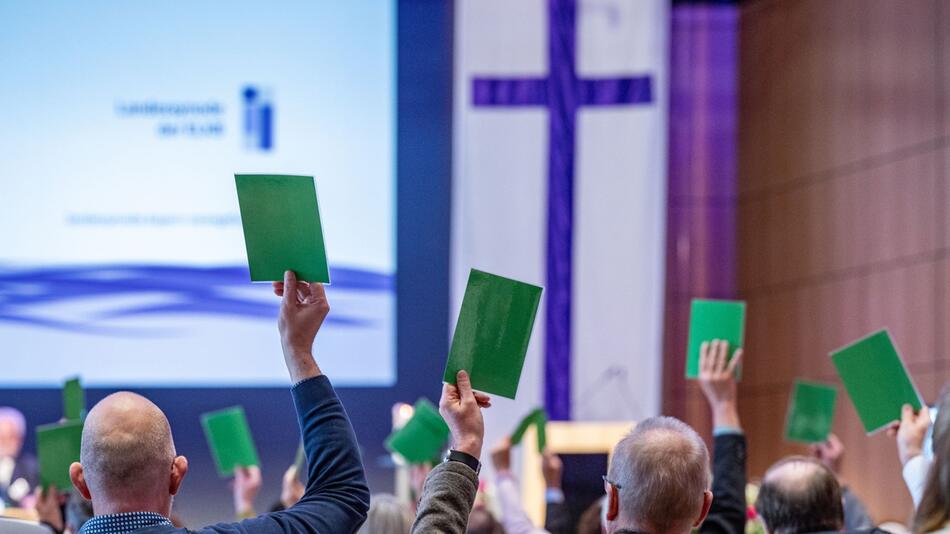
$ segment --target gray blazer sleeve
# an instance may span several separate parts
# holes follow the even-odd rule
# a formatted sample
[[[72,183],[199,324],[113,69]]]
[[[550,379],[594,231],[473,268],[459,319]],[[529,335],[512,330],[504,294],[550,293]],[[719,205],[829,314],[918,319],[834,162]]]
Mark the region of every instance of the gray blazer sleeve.
[[[474,503],[478,485],[477,475],[471,468],[459,462],[443,462],[431,471],[426,480],[415,520],[410,533],[465,534],[470,512]]]

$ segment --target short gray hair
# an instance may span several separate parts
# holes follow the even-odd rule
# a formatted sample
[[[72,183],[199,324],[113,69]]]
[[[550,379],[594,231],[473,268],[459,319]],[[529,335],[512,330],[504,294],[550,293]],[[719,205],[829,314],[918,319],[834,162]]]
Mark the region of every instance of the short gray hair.
[[[17,433],[22,437],[24,437],[26,433],[26,421],[22,412],[14,407],[2,406],[0,409],[0,421],[9,421],[14,427]]]
[[[704,501],[704,492],[709,489],[711,480],[708,449],[702,439],[690,426],[673,417],[653,417],[640,422],[635,429],[616,445],[609,469],[609,479],[619,487],[621,521],[661,531],[677,528],[699,518]]]

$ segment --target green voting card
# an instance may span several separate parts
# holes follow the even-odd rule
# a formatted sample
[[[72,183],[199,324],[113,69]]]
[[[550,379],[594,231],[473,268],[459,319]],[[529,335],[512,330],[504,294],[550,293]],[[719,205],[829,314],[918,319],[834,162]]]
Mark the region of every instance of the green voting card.
[[[56,423],[37,427],[36,432],[39,467],[40,483],[43,488],[54,486],[62,492],[67,491],[72,488],[69,472],[69,468],[72,463],[80,461],[80,454],[83,425],[82,420],[73,420],[60,423]]]
[[[79,376],[65,381],[62,392],[63,404],[63,417],[68,420],[78,420],[83,418],[85,414],[85,395],[81,385]]]
[[[521,420],[511,436],[510,441],[512,445],[518,445],[522,440],[529,427],[536,426],[538,434],[538,448],[539,452],[543,452],[546,442],[546,430],[547,416],[544,408],[537,408],[531,412]]]
[[[903,404],[910,404],[916,411],[922,407],[919,395],[908,374],[895,348],[887,330],[881,330],[831,353],[831,359],[860,418],[867,433],[875,432],[900,419]]]
[[[243,407],[237,406],[217,411],[206,413],[201,416],[202,425],[220,476],[225,477],[232,475],[236,467],[260,466],[258,454],[253,440]]]
[[[514,399],[516,394],[526,354],[542,291],[540,287],[472,269],[464,295],[443,379],[447,383],[455,384],[457,372],[464,369],[468,372],[474,389]]]
[[[805,443],[821,443],[826,441],[831,431],[835,407],[837,388],[832,385],[796,380],[793,386],[786,422],[785,434],[786,440]]]
[[[743,345],[746,308],[746,303],[742,301],[734,301],[693,299],[691,307],[688,341],[686,371],[686,378],[698,378],[699,370],[700,346],[705,342],[710,342],[717,339],[728,341],[731,352],[730,357]]]
[[[295,459],[294,465],[298,478],[302,481],[306,481],[307,477],[307,461],[303,441],[299,444]]]
[[[307,176],[271,175],[239,175],[235,177],[250,271],[252,281],[282,281],[286,270],[294,271],[298,279],[303,281],[329,283],[330,279],[324,240],[313,177]]]
[[[385,445],[388,450],[400,454],[408,463],[417,464],[438,460],[449,438],[450,432],[448,427],[438,412],[437,408],[426,399],[422,398],[418,400],[414,406],[413,416],[409,419],[403,427],[395,431],[387,438]]]

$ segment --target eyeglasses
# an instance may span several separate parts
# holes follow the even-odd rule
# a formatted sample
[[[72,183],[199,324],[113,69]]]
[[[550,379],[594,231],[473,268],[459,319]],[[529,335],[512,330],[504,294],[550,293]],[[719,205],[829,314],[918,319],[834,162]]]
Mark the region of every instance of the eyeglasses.
[[[618,489],[622,489],[622,486],[619,484],[610,480],[607,476],[608,475],[602,475],[602,478],[604,482]]]

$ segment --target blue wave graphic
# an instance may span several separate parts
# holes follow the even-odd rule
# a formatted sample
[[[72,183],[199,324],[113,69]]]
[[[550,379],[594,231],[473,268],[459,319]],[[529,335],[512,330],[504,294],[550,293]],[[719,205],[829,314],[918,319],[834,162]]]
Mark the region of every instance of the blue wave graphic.
[[[0,323],[16,323],[72,332],[110,336],[159,336],[171,334],[172,329],[117,326],[115,320],[141,316],[195,315],[248,318],[274,321],[280,301],[245,297],[251,284],[248,269],[242,266],[203,267],[152,265],[116,264],[73,267],[52,267],[17,269],[0,267]],[[327,292],[346,291],[391,293],[394,289],[394,275],[365,270],[330,267],[332,284]],[[51,318],[43,314],[89,297],[100,298],[104,309],[72,319]],[[375,321],[335,306],[326,323],[344,326],[372,327]],[[138,297],[161,302],[150,304],[109,303],[124,297]],[[258,286],[262,294],[271,292],[270,285]]]

